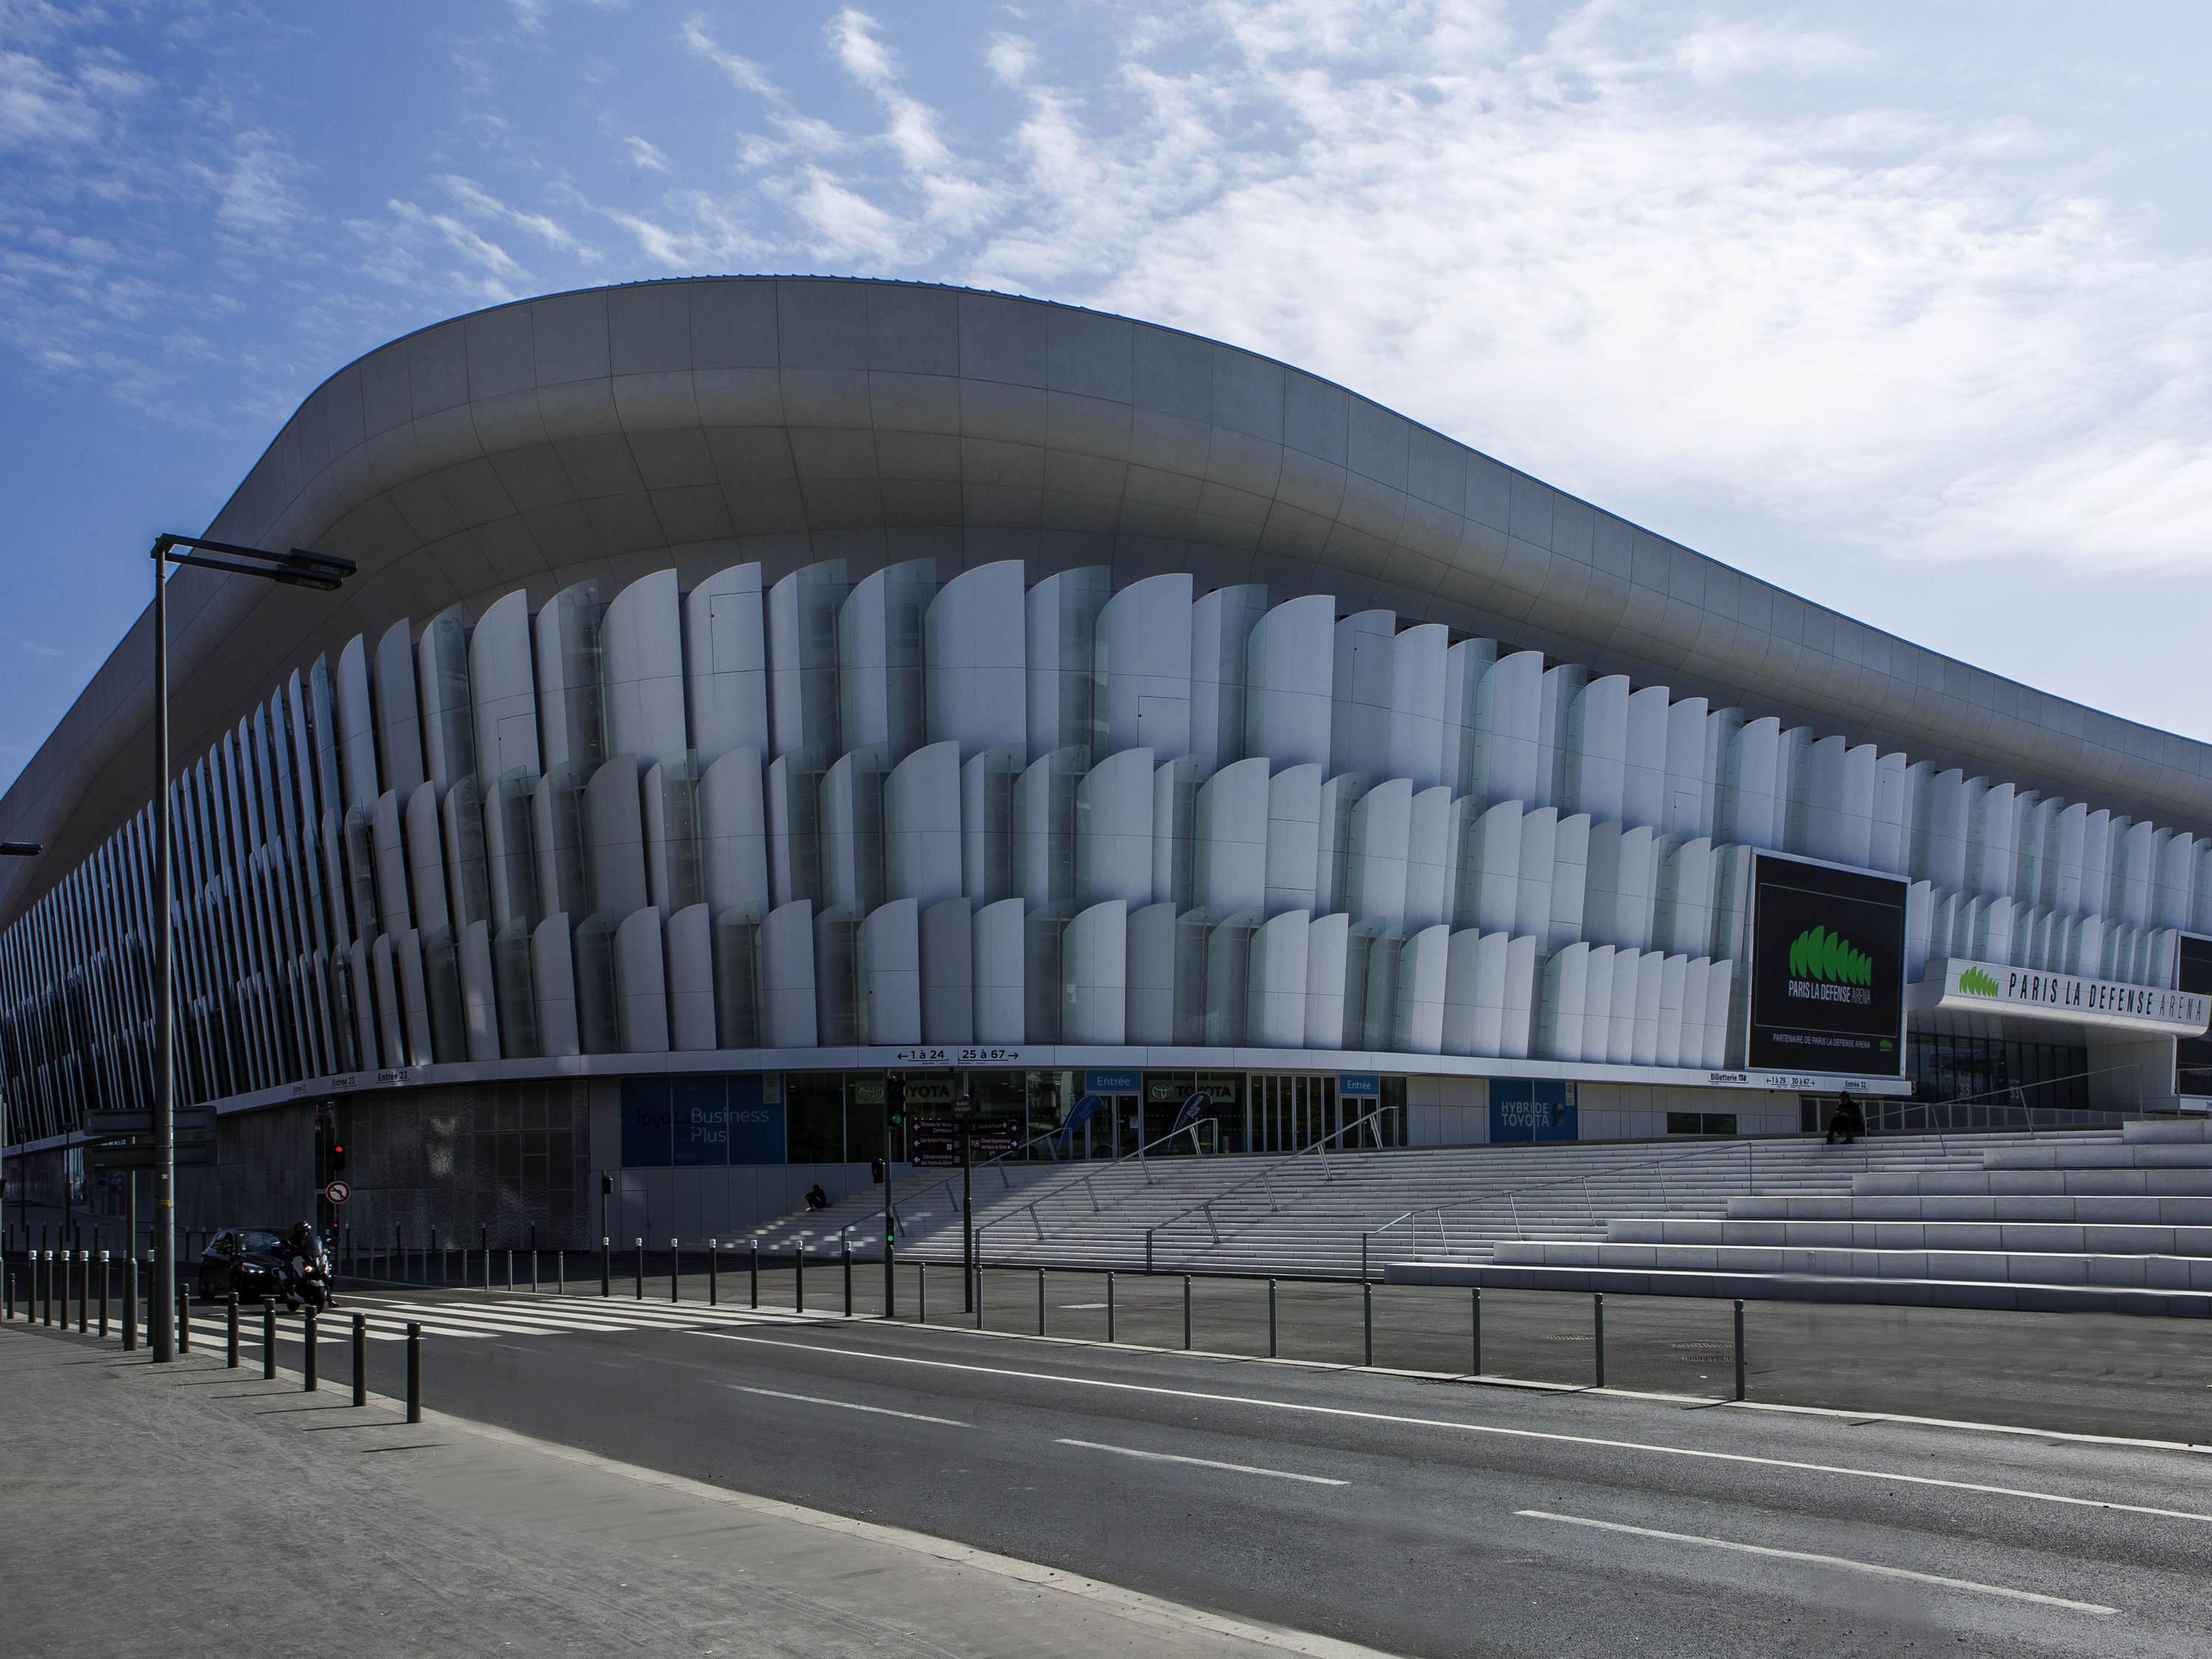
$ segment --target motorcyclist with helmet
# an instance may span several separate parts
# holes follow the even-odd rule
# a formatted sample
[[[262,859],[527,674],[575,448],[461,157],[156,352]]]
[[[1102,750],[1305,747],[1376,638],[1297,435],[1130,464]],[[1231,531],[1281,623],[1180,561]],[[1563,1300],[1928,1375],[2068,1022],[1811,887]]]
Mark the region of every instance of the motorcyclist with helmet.
[[[302,1285],[319,1269],[319,1304],[324,1310],[336,1306],[327,1260],[320,1238],[311,1224],[302,1219],[289,1231],[278,1253],[287,1269],[283,1292],[289,1311],[296,1312],[301,1304]]]

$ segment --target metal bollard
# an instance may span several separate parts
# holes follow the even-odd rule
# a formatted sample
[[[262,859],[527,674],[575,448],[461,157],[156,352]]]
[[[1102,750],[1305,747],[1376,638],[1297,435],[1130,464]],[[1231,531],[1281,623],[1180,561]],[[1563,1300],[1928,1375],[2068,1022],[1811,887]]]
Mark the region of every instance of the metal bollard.
[[[760,1304],[759,1284],[760,1258],[759,1243],[757,1237],[750,1243],[750,1304],[752,1309],[757,1310]]]
[[[679,1300],[680,1250],[680,1241],[672,1237],[671,1243],[672,1258],[671,1269],[671,1301],[673,1304]]]
[[[5,1259],[4,1246],[0,1246],[0,1318],[11,1322],[15,1316],[15,1279],[9,1265]]]
[[[49,1249],[43,1252],[44,1291],[42,1301],[43,1316],[42,1323],[48,1328],[54,1324],[54,1253]]]
[[[556,1296],[565,1297],[565,1248],[558,1248],[556,1252]]]
[[[854,1294],[852,1268],[852,1255],[849,1240],[842,1242],[842,1254],[844,1300],[844,1316],[849,1319],[854,1315]]]
[[[601,1260],[600,1293],[603,1298],[611,1296],[611,1239],[604,1235],[601,1243]]]
[[[917,1322],[927,1325],[928,1318],[927,1308],[927,1261],[917,1261]]]
[[[89,1328],[88,1310],[91,1270],[91,1253],[88,1250],[79,1250],[78,1254],[78,1305],[77,1330],[80,1334],[87,1334]]]
[[[645,1242],[641,1236],[635,1238],[635,1264],[634,1299],[642,1301],[645,1271]]]
[[[1272,1359],[1279,1357],[1278,1296],[1278,1280],[1272,1277],[1267,1280],[1268,1340],[1267,1355]]]
[[[100,1252],[100,1291],[99,1335],[104,1340],[109,1334],[110,1316],[109,1312],[111,1270],[109,1252],[103,1250]]]
[[[539,1250],[533,1245],[530,1252],[530,1260],[532,1270],[532,1291],[533,1295],[539,1294],[541,1290],[541,1258]]]
[[[1370,1368],[1374,1363],[1373,1324],[1373,1301],[1371,1284],[1363,1279],[1363,1364]]]
[[[973,1275],[973,1305],[975,1329],[981,1330],[985,1328],[984,1296],[984,1278],[980,1262],[978,1262]]]
[[[226,1369],[238,1369],[240,1364],[240,1304],[235,1291],[228,1294],[226,1304]]]
[[[1472,1288],[1471,1314],[1472,1360],[1473,1367],[1472,1375],[1482,1376],[1481,1291],[1480,1285]]]
[[[1110,1270],[1106,1274],[1107,1298],[1106,1311],[1107,1340],[1110,1345],[1115,1341],[1116,1285],[1115,1273]]]
[[[1046,1270],[1040,1266],[1036,1273],[1038,1334],[1042,1337],[1047,1334],[1047,1302]]]
[[[410,1424],[418,1424],[422,1421],[421,1389],[421,1325],[411,1322],[406,1326],[406,1363],[405,1420]]]
[[[1734,1301],[1735,1397],[1737,1401],[1743,1401],[1747,1398],[1744,1303],[1741,1298]]]
[[[351,1346],[352,1403],[356,1407],[366,1407],[368,1392],[367,1361],[368,1340],[365,1315],[356,1313],[352,1317]]]
[[[1192,1324],[1192,1276],[1187,1273],[1182,1276],[1183,1302],[1183,1348],[1187,1351],[1193,1347]]]
[[[176,1311],[177,1335],[177,1351],[179,1354],[188,1354],[191,1350],[191,1298],[189,1286],[180,1277],[173,1291],[173,1303]]]
[[[1594,1292],[1593,1297],[1595,1355],[1595,1385],[1599,1388],[1606,1387],[1606,1368],[1604,1318],[1604,1297],[1602,1292]]]
[[[794,1249],[794,1312],[804,1312],[804,1276],[805,1247],[802,1241]]]
[[[276,1316],[273,1302],[264,1300],[262,1305],[263,1319],[262,1341],[264,1380],[274,1380],[276,1372]]]
[[[319,1392],[319,1334],[317,1309],[311,1305],[305,1309],[303,1316],[303,1392]]]
[[[506,1252],[507,1287],[511,1292],[517,1288],[515,1267],[515,1250],[510,1246]]]
[[[138,1265],[135,1251],[125,1251],[125,1261],[123,1343],[125,1352],[135,1352],[138,1346]]]
[[[719,1240],[709,1238],[709,1307],[719,1306]]]

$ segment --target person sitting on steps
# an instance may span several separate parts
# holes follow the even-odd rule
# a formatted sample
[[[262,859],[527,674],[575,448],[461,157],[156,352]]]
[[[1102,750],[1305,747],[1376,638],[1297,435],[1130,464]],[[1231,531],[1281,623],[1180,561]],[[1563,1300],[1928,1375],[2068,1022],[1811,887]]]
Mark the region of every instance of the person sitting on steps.
[[[1839,1097],[1828,1126],[1826,1144],[1832,1145],[1840,1138],[1844,1144],[1850,1144],[1867,1131],[1863,1115],[1855,1101],[1849,1095]]]
[[[829,1206],[830,1199],[818,1182],[811,1188],[805,1196],[806,1206],[810,1210],[816,1211],[826,1209]]]

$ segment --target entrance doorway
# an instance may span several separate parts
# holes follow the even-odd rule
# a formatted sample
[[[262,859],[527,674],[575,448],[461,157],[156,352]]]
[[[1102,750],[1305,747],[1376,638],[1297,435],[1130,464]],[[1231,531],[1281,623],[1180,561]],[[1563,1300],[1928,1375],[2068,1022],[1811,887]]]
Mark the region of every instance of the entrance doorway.
[[[1251,1149],[1255,1152],[1294,1152],[1315,1145],[1340,1128],[1336,1078],[1328,1075],[1255,1073],[1251,1079]]]

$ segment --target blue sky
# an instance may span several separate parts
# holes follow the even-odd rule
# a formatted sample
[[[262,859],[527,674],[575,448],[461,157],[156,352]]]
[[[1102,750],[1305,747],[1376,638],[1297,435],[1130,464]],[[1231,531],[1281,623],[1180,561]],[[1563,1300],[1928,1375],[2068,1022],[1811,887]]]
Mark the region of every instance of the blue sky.
[[[1688,544],[1950,653],[2159,725],[2212,738],[2203,648],[2212,551],[2212,312],[2206,171],[2212,14],[2201,6],[1434,4],[1366,0],[1066,0],[1057,5],[477,0],[362,6],[0,1],[0,784],[13,776],[146,601],[151,535],[203,526],[303,395],[343,362],[404,331],[502,299],[580,285],[699,272],[814,271],[943,279],[1103,307],[1194,329],[1306,365]]]

